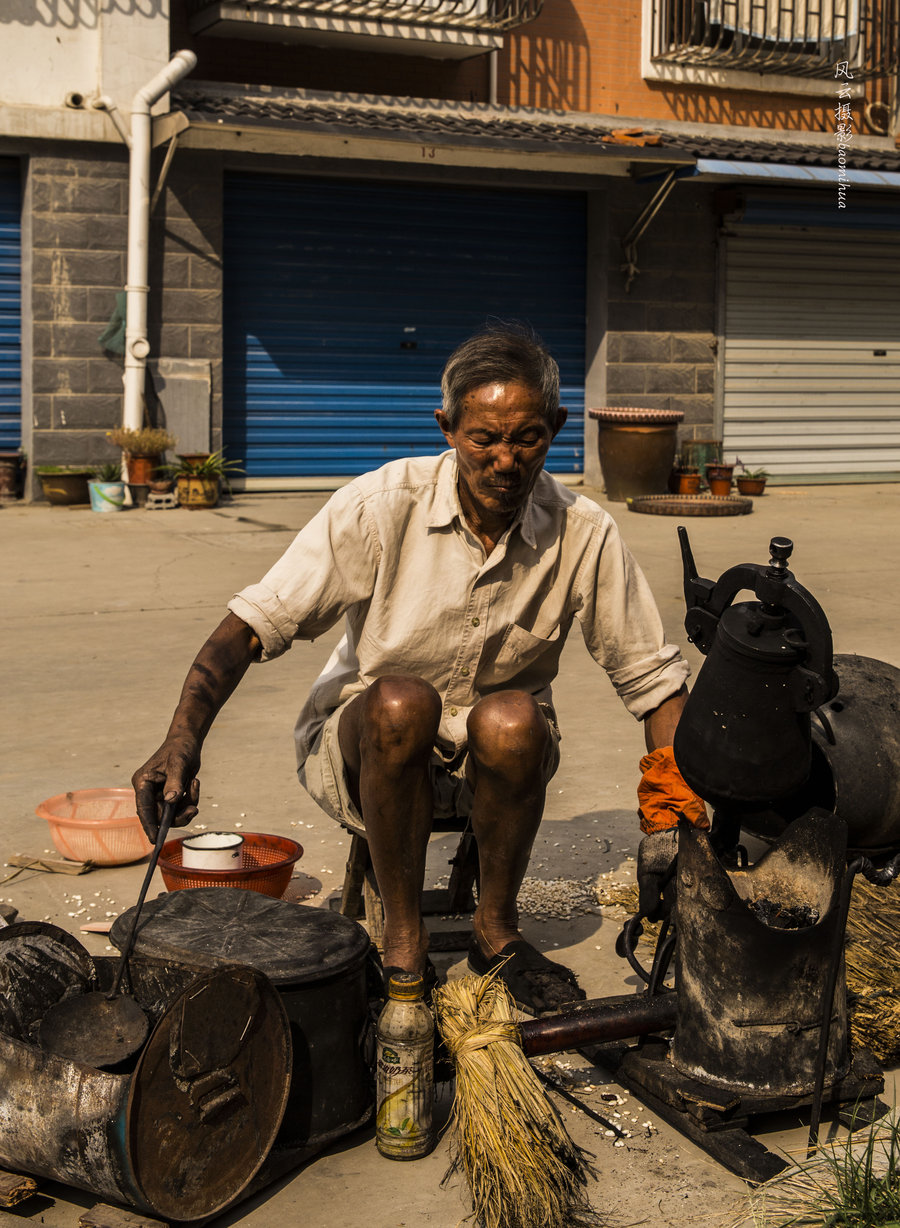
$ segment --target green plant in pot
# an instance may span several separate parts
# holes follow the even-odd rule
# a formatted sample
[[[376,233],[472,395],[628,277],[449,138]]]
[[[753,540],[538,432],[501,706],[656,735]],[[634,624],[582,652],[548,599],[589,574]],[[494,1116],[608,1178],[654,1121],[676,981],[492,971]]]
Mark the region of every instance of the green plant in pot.
[[[194,509],[214,507],[218,501],[222,483],[228,488],[228,474],[242,472],[238,460],[225,460],[224,451],[220,450],[205,456],[177,456],[175,464],[161,466],[163,471],[175,477],[179,503],[183,507]]]
[[[716,497],[727,497],[730,493],[735,464],[719,461],[706,463],[706,479],[710,494]]]
[[[742,465],[742,471],[737,475],[736,480],[738,490],[741,495],[758,496],[763,494],[769,473],[763,468],[751,470]]]
[[[108,462],[100,465],[88,483],[92,510],[98,512],[112,512],[122,510],[125,504],[125,483],[122,477],[120,463]]]
[[[121,427],[107,432],[107,438],[124,452],[129,484],[148,485],[156,469],[160,466],[163,454],[176,446],[177,439],[165,429],[152,427],[130,428]]]
[[[39,479],[44,497],[49,504],[60,506],[86,504],[90,501],[88,486],[89,479],[93,477],[95,470],[93,466],[85,465],[39,465],[34,468]]]

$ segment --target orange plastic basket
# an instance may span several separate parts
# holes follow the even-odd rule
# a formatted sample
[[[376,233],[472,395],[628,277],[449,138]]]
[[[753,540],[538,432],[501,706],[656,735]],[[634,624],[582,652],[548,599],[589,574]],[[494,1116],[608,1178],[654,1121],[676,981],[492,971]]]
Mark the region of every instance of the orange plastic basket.
[[[134,791],[128,787],[71,791],[46,799],[36,807],[36,814],[48,822],[53,843],[63,857],[76,861],[90,861],[100,865],[127,864],[141,859],[151,852],[152,844],[147,840],[137,816]]]
[[[259,833],[242,833],[244,837],[242,868],[230,870],[209,870],[182,867],[182,838],[166,841],[161,851],[158,864],[165,884],[169,891],[220,886],[251,890],[278,898],[282,896],[292,875],[294,865],[304,852],[301,845],[289,838]]]

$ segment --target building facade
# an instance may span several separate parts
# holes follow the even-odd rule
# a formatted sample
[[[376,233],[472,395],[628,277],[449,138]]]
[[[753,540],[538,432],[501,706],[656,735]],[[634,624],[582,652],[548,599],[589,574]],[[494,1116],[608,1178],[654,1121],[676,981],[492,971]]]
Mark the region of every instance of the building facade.
[[[101,14],[89,0],[64,0],[39,22],[27,0],[11,0],[0,19],[14,69],[0,85],[0,447],[23,447],[32,465],[114,459],[104,432],[122,420],[121,299],[126,286],[129,224],[129,113],[135,96],[180,47],[195,52],[197,66],[154,106],[150,186],[146,414],[174,430],[183,451],[222,446],[244,465],[249,488],[328,485],[397,456],[444,447],[432,417],[442,364],[457,342],[490,319],[526,320],[544,336],[560,361],[569,422],[550,453],[552,470],[597,481],[596,438],[586,408],[604,405],[680,409],[684,437],[723,440],[726,453],[790,481],[885,480],[900,474],[900,156],[896,147],[897,8],[734,0],[633,0],[617,6],[566,0],[176,0]]]

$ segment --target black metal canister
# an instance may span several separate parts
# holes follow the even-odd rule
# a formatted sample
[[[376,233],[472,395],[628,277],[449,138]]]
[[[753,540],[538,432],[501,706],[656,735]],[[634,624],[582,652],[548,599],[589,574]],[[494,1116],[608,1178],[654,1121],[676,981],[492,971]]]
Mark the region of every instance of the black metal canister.
[[[287,1106],[276,1146],[291,1149],[296,1160],[319,1150],[368,1121],[374,1110],[374,1026],[368,1007],[366,968],[370,950],[369,936],[361,926],[337,913],[276,899],[254,891],[215,887],[183,890],[166,894],[145,903],[135,943],[135,954],[208,968],[238,962],[261,971],[277,989],[288,1016],[293,1050],[291,1081]],[[128,931],[129,911],[116,919],[110,937],[116,946]]]

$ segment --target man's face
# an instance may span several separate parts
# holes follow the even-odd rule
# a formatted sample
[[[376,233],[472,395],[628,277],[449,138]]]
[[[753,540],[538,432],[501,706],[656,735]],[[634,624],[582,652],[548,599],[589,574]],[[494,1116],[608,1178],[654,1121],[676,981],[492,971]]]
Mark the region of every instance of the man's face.
[[[526,500],[542,468],[551,442],[565,421],[567,411],[561,407],[553,430],[542,412],[542,402],[539,392],[518,382],[485,384],[469,392],[464,399],[458,425],[451,431],[445,413],[436,410],[436,418],[447,441],[456,451],[463,510],[474,512],[483,525],[499,522],[509,523]]]

